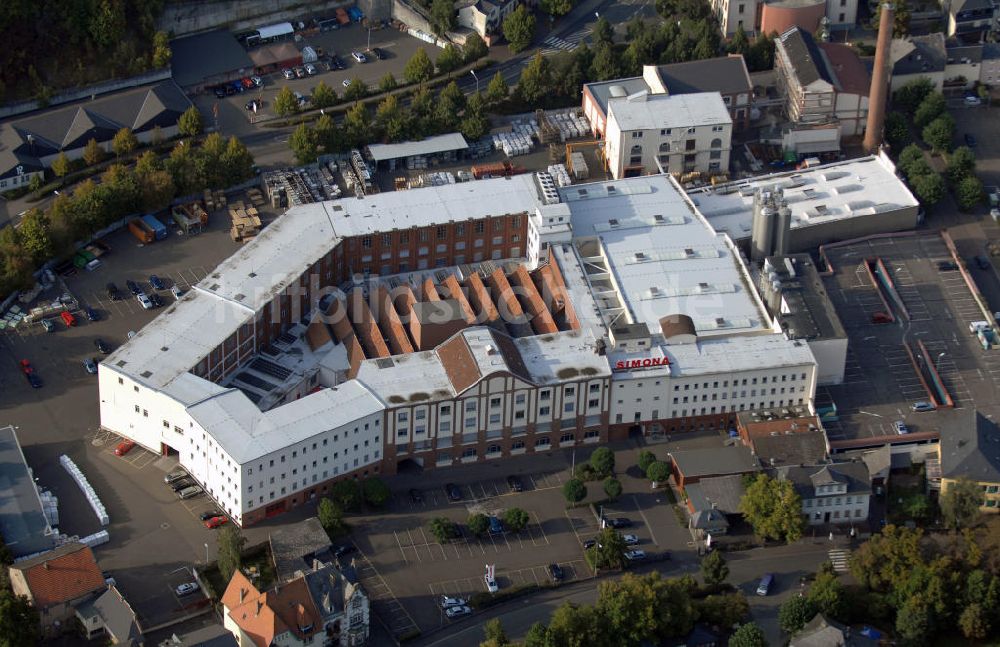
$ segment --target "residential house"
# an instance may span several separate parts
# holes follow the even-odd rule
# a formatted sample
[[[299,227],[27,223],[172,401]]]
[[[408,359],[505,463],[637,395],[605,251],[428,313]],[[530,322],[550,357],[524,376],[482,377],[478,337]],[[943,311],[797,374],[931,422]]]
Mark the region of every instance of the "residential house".
[[[220,624],[213,624],[179,635],[173,633],[169,639],[161,641],[158,647],[239,647],[236,637],[228,630]]]
[[[689,519],[689,528],[700,538],[725,534],[741,513],[739,508],[741,499],[745,493],[742,473],[724,476],[702,478],[685,486],[684,491]]]
[[[76,615],[83,626],[88,639],[93,639],[102,634],[106,635],[109,642],[114,645],[124,645],[128,647],[134,647],[142,644],[142,634],[135,613],[117,588],[113,584],[105,592],[94,598],[77,606]]]
[[[996,449],[1000,444],[1000,430],[995,423],[974,410],[970,410],[959,423],[951,426],[946,432],[941,434],[940,453],[941,491],[942,495],[959,479],[968,479],[978,484],[983,493],[982,511],[997,512],[1000,508],[1000,455]]]
[[[371,619],[369,598],[357,582],[347,577],[335,565],[316,561],[312,570],[265,591],[258,590],[243,573],[236,571],[222,597],[224,612],[224,625],[236,638],[240,647],[269,647],[273,644],[279,644],[283,647],[297,647],[335,645],[342,647],[352,647],[367,644]]]
[[[821,614],[816,614],[805,626],[793,635],[789,643],[789,647],[874,647],[879,644],[879,632],[868,629],[867,634],[855,631],[850,628],[828,619]]]
[[[489,45],[496,39],[501,30],[503,21],[520,3],[516,0],[460,0],[456,5],[458,16],[458,24],[478,33]]]
[[[870,82],[869,72],[851,47],[841,43],[817,43],[811,33],[796,27],[783,32],[776,41],[775,58],[775,74],[777,86],[784,101],[786,115],[790,123],[783,135],[782,148],[795,151],[799,156],[839,150],[839,137],[862,137],[866,125]],[[839,130],[837,141],[818,136],[815,130]]]
[[[891,84],[892,92],[920,78],[928,78],[938,92],[942,90],[947,59],[945,36],[939,31],[926,35],[893,39],[890,46]]]
[[[12,590],[17,595],[24,595],[38,611],[43,635],[51,637],[57,635],[67,627],[67,623],[73,618],[77,605],[89,601],[95,593],[106,591],[107,585],[90,547],[78,542],[71,542],[39,556],[13,563],[8,569]]]
[[[996,8],[991,0],[943,0],[945,10],[947,14],[947,36],[956,37],[970,43],[980,42],[995,26]]]
[[[679,95],[718,92],[730,113],[734,129],[738,131],[749,126],[753,86],[743,57],[739,55],[722,57],[664,65],[648,65],[643,67],[643,76],[584,84],[582,92],[582,108],[591,126],[592,133],[597,137],[605,137],[609,101],[613,98],[623,98],[645,90],[654,95],[660,94]]]
[[[678,451],[670,453],[672,471],[677,487],[684,489],[689,485],[710,477],[758,473],[762,469],[749,447],[738,445],[719,447]]]
[[[290,581],[313,567],[315,557],[328,551],[331,545],[329,537],[316,517],[310,517],[302,521],[282,526],[271,531],[268,536],[270,547],[270,554],[274,563],[278,582]]]
[[[605,159],[614,179],[646,174],[666,172],[678,175],[697,171],[708,174],[728,173],[733,123],[728,111],[718,92],[680,95],[653,95],[644,90],[623,98],[612,98],[609,103],[605,150]]]
[[[777,479],[791,481],[802,501],[802,510],[810,525],[830,524],[863,523],[868,520],[871,485],[867,466],[860,461],[811,466],[789,466],[776,468]]]
[[[950,88],[970,88],[980,81],[982,61],[984,48],[982,44],[964,45],[950,43],[946,49],[946,65],[944,77],[944,86]]]

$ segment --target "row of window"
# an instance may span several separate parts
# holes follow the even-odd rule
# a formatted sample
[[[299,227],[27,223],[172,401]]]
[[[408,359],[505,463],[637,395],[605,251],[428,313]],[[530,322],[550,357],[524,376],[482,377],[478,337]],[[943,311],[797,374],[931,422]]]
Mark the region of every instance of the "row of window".
[[[738,397],[736,390],[730,393],[722,392],[720,398],[718,393],[711,393],[711,401],[731,399],[746,398],[748,394],[747,390],[741,390]],[[772,387],[770,391],[770,395],[784,395],[786,392],[786,387]],[[685,403],[689,403],[689,396],[673,397],[673,404]],[[750,389],[748,397],[756,397],[758,394],[756,389]],[[709,394],[701,394],[701,402],[708,401]],[[796,387],[788,387],[788,394],[796,393]],[[768,395],[766,389],[760,389],[760,396]],[[691,402],[698,402],[698,395],[692,396]],[[798,392],[805,393],[805,387],[800,385]],[[637,398],[635,402],[641,402],[641,398]],[[658,400],[658,396],[653,399]],[[621,404],[621,399],[618,403]]]
[[[815,507],[824,507],[845,505],[849,505],[855,502],[862,505],[865,501],[863,494],[856,497],[849,496],[843,497],[837,497],[834,499],[804,499],[804,507],[808,508],[813,507],[813,501],[816,501]]]
[[[399,244],[408,244],[410,240],[410,232],[406,231],[394,232],[380,234],[381,245],[388,247],[393,245],[393,236],[397,234]],[[448,226],[440,225],[435,228],[436,240],[446,240]],[[504,228],[504,218],[492,218],[493,224],[492,228],[494,232],[502,232]],[[418,231],[418,242],[428,242],[430,238],[430,231],[428,227]],[[473,223],[473,232],[477,234],[485,233],[485,221],[480,220]],[[454,236],[460,237],[465,235],[465,223],[454,223]],[[368,249],[372,248],[373,236],[367,235],[361,237],[362,248]],[[510,225],[514,228],[520,227],[521,221],[521,215],[512,215],[510,219]],[[349,244],[349,248],[353,248],[353,239]]]
[[[462,459],[474,458],[478,456],[478,450],[474,447],[469,447],[462,450],[461,457]],[[544,448],[551,446],[551,439],[548,437],[543,437],[535,440],[534,445],[535,449]],[[490,456],[499,455],[502,451],[501,445],[497,444],[492,444],[487,447],[485,455]],[[577,441],[574,433],[565,433],[560,436],[559,440],[560,444]],[[437,462],[452,461],[452,456],[450,452],[439,452],[437,455]],[[515,440],[511,446],[511,451],[521,450],[526,448],[526,442],[523,440]],[[597,430],[589,430],[584,433],[584,439],[598,438],[601,433]]]
[[[726,404],[721,406],[701,407],[699,412],[698,408],[686,409],[681,409],[679,417],[695,416],[702,415],[713,415],[719,413],[724,413],[737,411],[736,404],[728,408]],[[739,404],[738,411],[761,409],[769,408],[773,409],[776,405],[780,407],[786,406],[786,400],[780,400],[778,401],[769,401],[765,408],[765,402],[747,404],[743,403]],[[660,420],[659,409],[653,409],[651,415],[651,420]],[[637,410],[634,414],[634,422],[642,422],[642,412]],[[615,413],[615,423],[623,423],[623,413]],[[805,403],[804,398],[798,398],[797,404],[802,405]],[[796,404],[793,400],[787,400],[787,405],[790,406]]]
[[[832,514],[832,518],[837,519],[841,518],[841,510],[834,510]],[[856,518],[860,518],[862,514],[862,509],[859,508],[854,510],[853,516]],[[816,520],[820,520],[823,516],[823,512],[815,512],[813,518]],[[850,518],[851,516],[850,511],[844,511],[843,518]]]

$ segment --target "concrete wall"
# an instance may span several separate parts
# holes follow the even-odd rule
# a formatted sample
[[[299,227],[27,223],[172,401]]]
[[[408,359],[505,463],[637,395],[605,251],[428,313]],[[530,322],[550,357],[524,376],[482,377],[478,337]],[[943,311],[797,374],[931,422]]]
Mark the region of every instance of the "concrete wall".
[[[403,23],[409,27],[417,29],[430,34],[433,34],[433,29],[428,19],[413,6],[401,0],[392,0],[391,13],[391,17],[396,20]]]
[[[170,67],[164,69],[151,71],[147,73],[123,79],[116,79],[59,94],[49,100],[50,107],[139,86],[171,78],[172,74]],[[43,107],[36,101],[25,101],[19,103],[11,104],[0,107],[0,119],[41,109]]]
[[[168,3],[156,27],[170,33],[175,37],[224,27],[235,31],[254,28],[270,24],[321,14],[342,6],[347,7],[355,3],[342,0],[317,0],[313,2],[305,2],[301,0],[224,0],[209,2],[186,2]],[[359,2],[363,12],[366,7]]]
[[[848,218],[827,223],[795,228],[791,230],[790,252],[808,252],[820,244],[829,243],[882,233],[911,230],[917,226],[918,206],[909,206],[892,212]]]

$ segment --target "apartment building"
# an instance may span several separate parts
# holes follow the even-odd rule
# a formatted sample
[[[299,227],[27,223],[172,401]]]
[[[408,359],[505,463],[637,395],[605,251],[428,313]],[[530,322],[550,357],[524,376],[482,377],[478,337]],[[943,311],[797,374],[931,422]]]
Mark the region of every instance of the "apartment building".
[[[816,466],[789,466],[776,468],[777,478],[792,482],[801,499],[803,515],[807,518],[809,525],[863,523],[867,521],[871,494],[871,484],[867,466],[862,460],[845,463],[834,463]]]

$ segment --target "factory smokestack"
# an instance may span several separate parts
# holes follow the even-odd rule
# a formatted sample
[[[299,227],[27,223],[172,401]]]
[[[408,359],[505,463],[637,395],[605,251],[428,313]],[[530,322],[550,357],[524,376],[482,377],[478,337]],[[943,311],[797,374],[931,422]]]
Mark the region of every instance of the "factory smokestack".
[[[890,80],[889,61],[894,21],[894,7],[890,2],[885,2],[880,6],[881,12],[875,57],[869,96],[869,104],[866,128],[863,145],[866,152],[870,154],[877,153],[882,140],[885,114]]]

